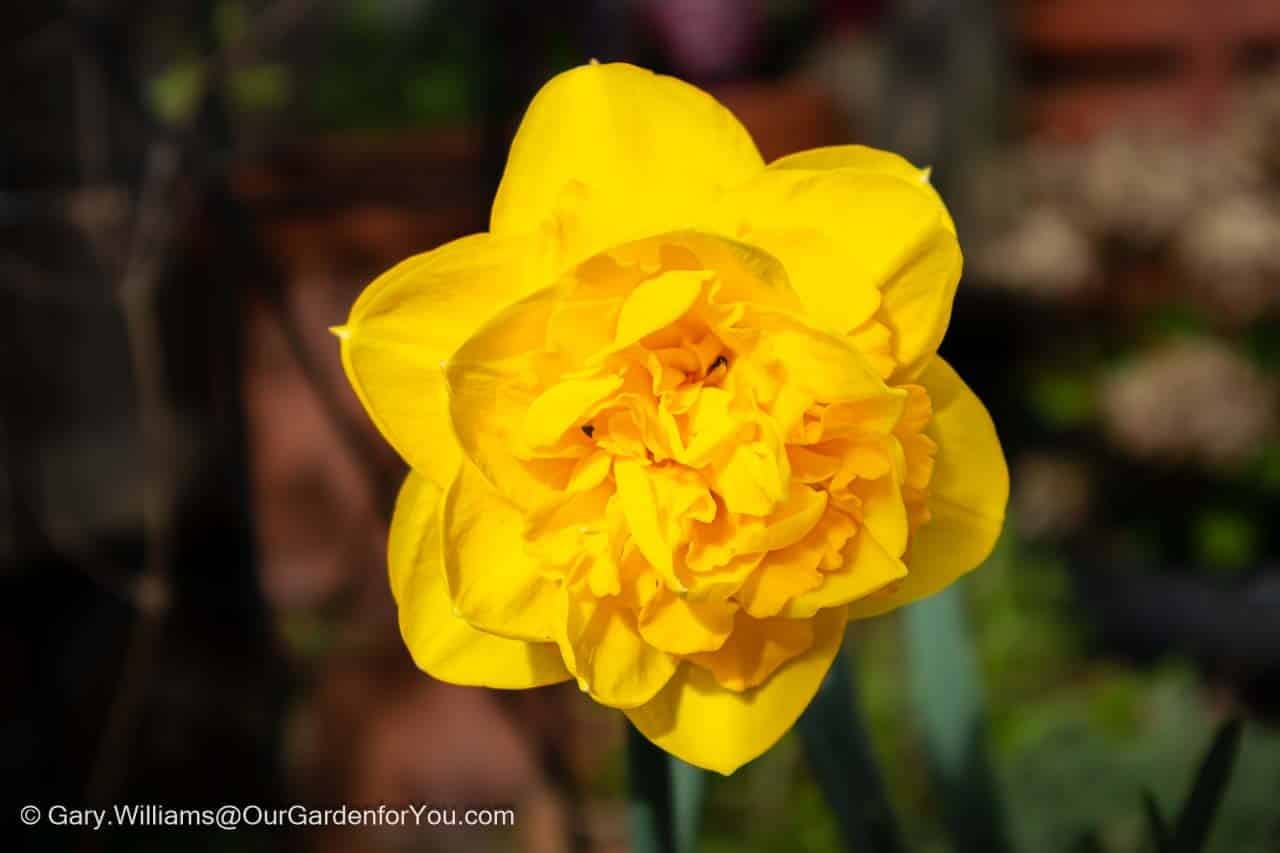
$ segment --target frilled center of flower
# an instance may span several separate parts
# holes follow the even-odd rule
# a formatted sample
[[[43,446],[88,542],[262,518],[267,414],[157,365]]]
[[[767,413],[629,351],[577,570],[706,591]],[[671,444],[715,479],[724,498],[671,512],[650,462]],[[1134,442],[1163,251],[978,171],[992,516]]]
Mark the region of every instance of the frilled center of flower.
[[[505,415],[488,421],[501,435],[470,442],[471,453],[497,486],[524,509],[523,542],[544,575],[566,590],[564,654],[586,689],[592,688],[581,662],[591,632],[631,630],[655,649],[710,669],[722,686],[741,691],[759,683],[814,641],[810,616],[876,590],[893,580],[913,528],[923,522],[935,446],[922,432],[931,418],[929,397],[917,386],[890,387],[849,340],[821,329],[820,318],[806,318],[774,261],[749,248],[697,234],[675,234],[631,244],[593,258],[491,333],[524,334],[530,349],[496,357],[484,370]],[[466,446],[468,425],[454,421]]]

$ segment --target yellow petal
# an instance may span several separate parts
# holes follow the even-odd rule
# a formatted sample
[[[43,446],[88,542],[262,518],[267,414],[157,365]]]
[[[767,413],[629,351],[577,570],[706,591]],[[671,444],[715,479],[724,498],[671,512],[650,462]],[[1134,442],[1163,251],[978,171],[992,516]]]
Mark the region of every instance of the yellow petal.
[[[618,495],[636,545],[651,565],[665,578],[676,585],[680,582],[675,578],[672,554],[672,544],[666,540],[655,495],[645,465],[634,459],[617,459],[614,466]]]
[[[694,765],[727,774],[763,753],[787,732],[811,700],[830,667],[843,638],[846,615],[843,607],[821,612],[813,621],[814,639],[808,652],[787,662],[763,684],[739,693],[719,686],[710,670],[686,663],[654,699],[640,707],[626,711],[629,718],[646,737],[665,750]]]
[[[666,684],[678,667],[678,659],[646,642],[637,630],[635,613],[612,598],[577,597],[565,588],[560,597],[562,620],[557,625],[557,638],[565,664],[577,679],[580,687],[599,703],[620,708],[636,707],[650,701]]]
[[[443,513],[443,552],[449,588],[457,614],[479,629],[516,639],[544,642],[553,639],[558,584],[543,577],[523,538],[523,515],[515,506],[498,494],[473,465],[463,462],[445,498]]]
[[[388,544],[388,562],[393,594],[398,604],[401,633],[416,664],[431,676],[455,684],[516,689],[531,688],[570,679],[555,644],[532,643],[500,637],[477,630],[454,614],[444,572],[439,505],[442,491],[421,474],[410,472],[398,496]]]
[[[824,501],[824,515],[802,539],[784,548],[767,553],[758,570],[738,590],[736,597],[748,614],[756,618],[765,618],[777,615],[792,600],[822,585],[828,575],[824,574],[845,559],[848,540],[858,529],[855,522],[847,515],[832,507],[826,507]],[[810,615],[821,607],[814,606],[805,615]],[[844,603],[832,600],[827,606]]]
[[[782,157],[769,164],[768,169],[795,169],[819,171],[841,169],[887,174],[933,189],[930,179],[930,169],[917,167],[901,156],[888,151],[860,145],[841,145],[806,150]],[[947,226],[954,232],[955,228],[948,214],[946,221]]]
[[[443,569],[439,523],[443,491],[422,474],[411,470],[398,492],[388,537],[388,575],[393,598],[399,605],[402,601],[405,587],[422,561],[435,560],[439,575],[443,578]]]
[[[584,301],[599,305],[622,300],[655,270],[693,272],[702,280],[711,280],[709,301],[718,305],[746,302],[796,313],[803,309],[803,304],[791,288],[784,270],[778,260],[756,247],[710,232],[681,229],[639,239],[615,246],[579,265],[567,283],[565,298],[571,302]],[[587,335],[599,333],[594,325],[603,325],[613,332],[608,313],[598,309]],[[576,319],[587,320],[586,316],[578,315]]]
[[[656,242],[659,247],[659,260],[665,268],[674,269],[692,268],[715,271],[715,278],[711,285],[710,301],[720,305],[744,302],[757,306],[777,308],[794,313],[803,310],[803,304],[790,285],[785,270],[776,258],[756,247],[715,234],[695,231],[679,231],[661,236]],[[677,253],[681,248],[690,254],[685,263],[681,263]]]
[[[693,573],[690,579],[689,598],[696,600],[708,600],[725,601],[741,588],[742,584],[752,575],[766,555],[761,553],[735,555],[708,571]]]
[[[732,411],[733,397],[721,388],[707,387],[700,391],[689,413],[691,439],[687,448],[676,457],[690,468],[700,468],[710,463],[715,453],[745,430],[741,416]]]
[[[785,548],[801,540],[812,530],[824,513],[827,503],[827,493],[793,481],[789,485],[788,497],[775,511],[758,523],[744,525],[735,543],[736,550],[742,552],[772,551]]]
[[[624,64],[593,64],[569,70],[549,81],[533,99],[516,134],[492,210],[491,229],[494,233],[541,232],[556,243],[558,269],[562,270],[596,252],[633,239],[693,225],[722,188],[739,184],[764,166],[750,136],[733,115],[706,93],[678,80]]]
[[[848,336],[855,344],[882,377],[891,377],[897,368],[894,348],[893,335],[888,326],[876,319],[872,319],[850,331]]]
[[[710,472],[710,479],[729,512],[765,516],[774,511],[788,496],[790,473],[785,447],[771,420],[765,419],[760,422],[761,434],[758,441],[740,443],[733,448],[724,464],[714,464]]]
[[[443,488],[449,483],[460,456],[450,426],[442,363],[489,315],[525,293],[526,283],[520,260],[528,241],[477,234],[451,242],[433,251],[410,258],[380,276],[365,289],[353,307],[346,325],[335,330],[341,342],[342,361],[351,385],[382,434],[414,469],[422,472]]]
[[[911,378],[934,353],[945,332],[961,268],[960,250],[948,216],[931,187],[887,172],[846,169],[815,171],[792,168],[770,168],[739,190],[726,196],[716,222],[729,236],[760,247],[778,258],[786,269],[792,285],[809,307],[810,314],[837,332],[849,333],[875,317],[892,331],[897,376]]]
[[[614,375],[587,379],[573,379],[557,383],[534,399],[525,413],[523,437],[530,447],[554,445],[566,431],[583,419],[591,408],[614,392],[622,383],[621,377]]]
[[[883,288],[883,301],[878,317],[890,330],[893,336],[893,354],[899,366],[892,375],[896,383],[914,380],[934,356],[949,324],[952,304],[960,278],[962,263],[960,249],[953,233],[934,230],[928,239]]]
[[[915,532],[905,560],[909,571],[903,582],[889,591],[862,599],[850,607],[851,618],[863,618],[883,613],[940,590],[980,564],[990,554],[1003,526],[1009,486],[1007,465],[993,424],[983,405],[946,362],[935,357],[917,380],[927,390],[935,416],[925,433],[939,445],[927,501],[931,519]]]
[[[673,654],[681,655],[715,650],[721,647],[733,629],[736,606],[729,602],[712,600],[693,601],[673,593],[663,586],[644,609],[639,620],[640,635],[650,644]]]
[[[840,568],[824,573],[823,583],[815,589],[797,595],[782,609],[782,615],[792,618],[808,618],[820,610],[850,603],[857,607],[876,598],[876,594],[907,576],[908,571],[903,562],[885,550],[866,528],[861,528],[849,542],[844,555],[844,563]]]
[[[770,314],[759,319],[761,327],[766,329],[758,348],[745,359],[751,364],[775,365],[785,371],[789,381],[818,401],[836,403],[881,401],[894,411],[889,423],[895,422],[905,400],[906,391],[888,387],[878,373],[853,343],[846,338],[808,325],[792,317]]]
[[[849,168],[865,171],[884,172],[907,178],[926,181],[927,171],[914,167],[904,158],[894,153],[864,145],[849,144],[808,149],[783,156],[768,164],[768,169],[781,169],[788,168],[818,170]]]
[[[762,684],[781,666],[788,661],[804,654],[812,646],[814,635],[811,620],[787,619],[757,619],[739,611],[734,623],[734,629],[725,643],[716,651],[691,654],[687,659],[690,663],[709,669],[721,686],[739,692]]]
[[[907,513],[897,472],[889,471],[883,476],[868,483],[859,483],[856,491],[862,502],[864,526],[893,557],[902,556],[907,546],[909,531]]]
[[[823,453],[798,444],[788,444],[787,450],[793,478],[803,483],[817,483],[828,479],[840,469],[841,459],[836,455]]]
[[[546,339],[547,322],[556,301],[557,291],[546,287],[497,313],[458,348],[443,370],[448,384],[449,412],[455,436],[465,454],[504,497],[525,508],[545,502],[566,484],[573,471],[573,460],[527,462],[516,454],[523,443],[522,433],[526,414],[543,388],[536,372],[535,355]]]
[[[614,468],[617,493],[631,536],[642,555],[672,589],[683,590],[685,585],[676,572],[673,552],[676,544],[685,538],[684,531],[695,522],[709,522],[715,517],[716,506],[709,492],[696,475],[682,469],[650,465],[633,458],[615,459]]]
[[[710,274],[706,271],[675,270],[664,273],[637,286],[626,298],[618,320],[615,345],[620,347],[629,345],[675,322],[691,308],[702,291],[703,284]]]
[[[812,555],[812,549],[804,549],[798,544],[787,549],[766,555],[759,569],[744,583],[735,596],[749,616],[758,619],[771,618],[781,613],[788,602],[803,593],[816,588],[823,583],[824,575],[811,564],[815,561],[807,559],[802,563],[799,557],[802,553],[806,558]]]

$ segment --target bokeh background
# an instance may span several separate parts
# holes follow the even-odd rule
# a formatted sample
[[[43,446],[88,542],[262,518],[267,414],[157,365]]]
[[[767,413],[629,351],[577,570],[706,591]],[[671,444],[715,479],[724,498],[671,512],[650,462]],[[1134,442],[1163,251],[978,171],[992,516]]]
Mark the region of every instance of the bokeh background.
[[[963,819],[936,772],[949,727],[975,732],[991,786],[983,796],[1012,851],[1138,850],[1145,790],[1170,811],[1182,798],[1218,720],[1241,713],[1249,724],[1209,848],[1217,853],[1275,853],[1280,838],[1280,557],[1277,371],[1280,366],[1280,4],[1266,0],[162,0],[7,3],[0,13],[0,316],[0,760],[15,804],[405,803],[516,808],[515,830],[408,829],[27,835],[31,849],[627,851],[623,718],[587,703],[572,684],[512,695],[448,686],[416,672],[400,641],[383,559],[390,502],[404,469],[372,429],[343,379],[329,325],[340,323],[362,285],[398,259],[483,227],[511,133],[528,98],[552,73],[592,58],[632,60],[708,87],[746,122],[767,158],[815,146],[863,141],[927,163],[957,217],[967,267],[944,352],[993,411],[1013,472],[1008,531],[989,563],[940,599],[849,630],[860,711],[912,850],[953,850]],[[841,850],[842,837],[793,735],[757,762],[709,787],[700,851]]]

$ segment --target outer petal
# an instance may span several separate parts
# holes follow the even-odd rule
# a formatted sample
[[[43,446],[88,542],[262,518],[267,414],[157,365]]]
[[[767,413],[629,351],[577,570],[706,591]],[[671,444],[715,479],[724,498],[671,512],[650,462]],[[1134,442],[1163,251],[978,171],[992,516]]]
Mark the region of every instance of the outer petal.
[[[539,477],[540,473],[554,478],[555,473],[540,470],[549,466],[527,465],[515,455],[522,444],[526,414],[542,390],[532,355],[545,341],[548,318],[555,305],[557,290],[545,287],[495,315],[459,347],[443,368],[448,387],[448,407],[454,433],[465,455],[504,496],[527,508],[552,496],[559,489]],[[560,466],[560,480],[567,480],[572,466]]]
[[[341,341],[342,362],[350,382],[377,427],[414,470],[421,471],[442,488],[449,483],[460,456],[450,426],[442,363],[488,316],[527,290],[520,260],[528,242],[479,234],[456,240],[430,252],[407,259],[373,281],[354,304],[347,325],[334,329]]]
[[[851,619],[878,615],[940,590],[980,564],[989,555],[1001,531],[1008,497],[1009,482],[1006,462],[993,424],[984,406],[944,360],[935,357],[917,381],[927,389],[934,408],[934,418],[926,432],[939,446],[929,492],[928,505],[932,519],[915,532],[906,559],[909,574],[891,591],[863,599],[850,606]]]
[[[765,683],[740,693],[720,687],[707,669],[687,664],[682,666],[663,691],[641,707],[626,711],[629,718],[648,739],[686,762],[727,775],[765,751],[782,737],[812,699],[839,649],[847,617],[843,607],[820,612],[813,622],[814,640],[809,652],[784,664]]]
[[[822,171],[771,167],[742,188],[726,195],[713,222],[728,235],[768,251],[783,262],[794,288],[808,304],[811,314],[841,333],[850,333],[873,318],[889,327],[897,380],[913,377],[933,355],[945,332],[961,268],[960,251],[949,216],[933,190],[924,183],[889,172],[842,169]]]
[[[930,169],[917,167],[898,154],[862,145],[839,145],[806,150],[782,157],[769,164],[768,169],[797,169],[819,171],[844,169],[892,175],[906,180],[923,184],[937,195],[930,182]],[[948,214],[945,221],[951,231],[956,231]],[[937,201],[942,204],[940,196]]]
[[[558,584],[538,574],[538,564],[529,554],[522,534],[524,517],[516,507],[498,494],[473,465],[464,461],[445,498],[443,509],[443,554],[448,585],[456,613],[471,624],[491,633],[529,641],[551,641],[554,636],[553,626],[558,608]]]
[[[559,271],[597,251],[642,236],[693,225],[720,189],[738,184],[763,168],[763,162],[749,134],[729,111],[696,87],[627,64],[592,64],[570,70],[549,81],[533,100],[512,143],[508,162],[492,208],[491,228],[494,233],[541,232],[559,242]]]
[[[411,471],[400,491],[387,547],[392,590],[398,604],[401,632],[416,664],[433,677],[456,684],[516,689],[531,688],[570,679],[555,644],[525,642],[499,637],[479,631],[454,614],[446,583],[441,550],[440,489],[419,473]]]

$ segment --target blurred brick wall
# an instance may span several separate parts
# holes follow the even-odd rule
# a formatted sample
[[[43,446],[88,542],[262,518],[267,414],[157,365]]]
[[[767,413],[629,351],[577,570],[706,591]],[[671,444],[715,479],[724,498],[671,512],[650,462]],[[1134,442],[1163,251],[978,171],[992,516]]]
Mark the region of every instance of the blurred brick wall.
[[[1034,134],[1072,141],[1085,140],[1114,125],[1150,119],[1185,119],[1193,126],[1211,126],[1222,117],[1240,81],[1280,57],[1280,3],[1275,0],[1022,0],[1017,15],[1020,49],[1030,74],[1025,90],[1029,127]]]

